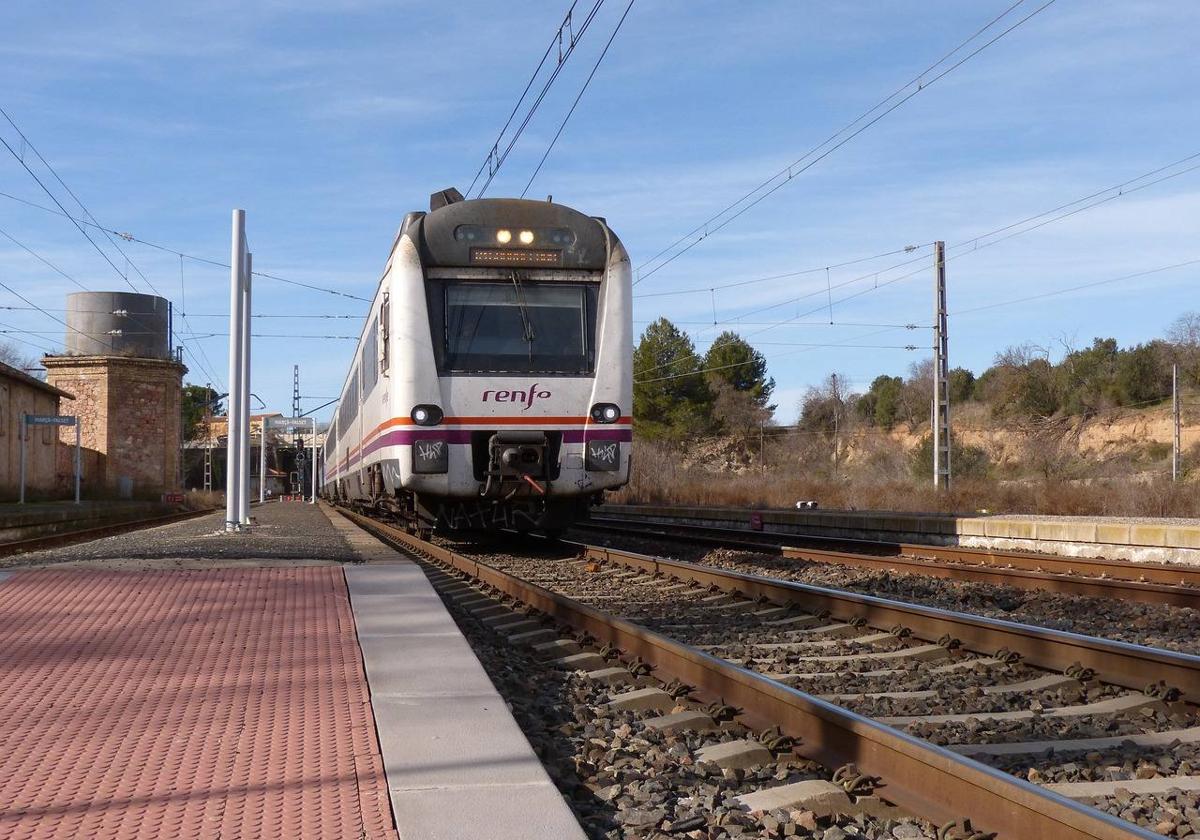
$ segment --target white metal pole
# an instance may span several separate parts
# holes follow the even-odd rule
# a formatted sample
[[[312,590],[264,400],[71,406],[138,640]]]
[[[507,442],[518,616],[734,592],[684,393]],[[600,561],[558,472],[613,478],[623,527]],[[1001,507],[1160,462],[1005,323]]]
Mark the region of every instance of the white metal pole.
[[[19,503],[24,505],[25,501],[26,469],[26,446],[27,414],[22,413],[19,434],[20,464],[19,471],[20,482]]]
[[[309,504],[315,504],[316,500],[317,482],[317,453],[316,422],[315,415],[312,419],[312,456],[310,468],[312,476],[312,496]]]
[[[75,442],[75,503],[80,505],[81,475],[81,418],[76,415],[74,424],[76,429]]]
[[[250,416],[250,376],[251,344],[250,335],[252,284],[252,253],[246,252],[243,281],[243,301],[241,327],[242,334],[241,385],[242,414],[241,443],[242,449],[241,464],[243,473],[242,478],[239,521],[242,526],[250,525],[249,508],[250,501],[251,445]]]
[[[245,238],[245,212],[236,208],[232,213],[229,344],[227,424],[226,507],[226,531],[238,531],[240,520],[240,503],[241,471],[239,465],[241,451],[240,442],[241,394],[241,354],[242,332],[241,328],[242,284],[244,274]]]
[[[264,415],[260,425],[260,489],[259,498],[260,504],[265,503],[266,465],[267,423],[267,419]]]

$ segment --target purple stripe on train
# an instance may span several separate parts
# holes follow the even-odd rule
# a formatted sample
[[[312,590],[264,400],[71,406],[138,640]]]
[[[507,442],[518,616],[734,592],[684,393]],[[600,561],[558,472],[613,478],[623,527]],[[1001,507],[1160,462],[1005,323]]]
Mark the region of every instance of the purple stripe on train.
[[[398,430],[389,432],[378,437],[354,460],[360,460],[362,456],[368,455],[386,446],[411,445],[414,440],[440,440],[452,444],[469,444],[471,440],[472,430],[466,429],[452,430]],[[590,428],[562,430],[563,443],[580,443],[586,440],[595,440],[632,442],[632,429],[609,429]]]

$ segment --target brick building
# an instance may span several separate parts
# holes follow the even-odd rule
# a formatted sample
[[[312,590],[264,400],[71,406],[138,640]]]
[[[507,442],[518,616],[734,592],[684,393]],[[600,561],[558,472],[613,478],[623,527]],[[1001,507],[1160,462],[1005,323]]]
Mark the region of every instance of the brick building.
[[[62,399],[72,400],[71,394],[28,375],[19,369],[0,363],[0,500],[15,500],[19,494],[22,415],[56,415],[60,413]],[[66,491],[67,479],[74,474],[69,461],[64,473],[59,465],[57,428],[48,426],[28,428],[25,443],[26,467],[26,492],[30,498],[53,496]],[[74,428],[70,431],[73,452]],[[67,412],[74,410],[68,405]]]
[[[44,357],[48,384],[76,395],[71,412],[81,416],[84,487],[111,496],[148,497],[179,489],[179,480],[182,426],[181,408],[184,365],[172,359],[105,355],[69,355]],[[74,429],[63,430],[73,443]]]

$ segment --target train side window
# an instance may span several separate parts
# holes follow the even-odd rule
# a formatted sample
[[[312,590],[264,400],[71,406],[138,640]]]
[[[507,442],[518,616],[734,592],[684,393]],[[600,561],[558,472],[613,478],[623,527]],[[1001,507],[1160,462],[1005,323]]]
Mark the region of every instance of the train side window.
[[[364,400],[374,388],[379,376],[378,357],[378,319],[372,322],[366,338],[363,343],[361,368],[362,374],[362,396]]]
[[[381,374],[386,375],[389,367],[390,329],[390,293],[384,290],[379,318],[380,336],[382,343],[380,350],[379,369]]]

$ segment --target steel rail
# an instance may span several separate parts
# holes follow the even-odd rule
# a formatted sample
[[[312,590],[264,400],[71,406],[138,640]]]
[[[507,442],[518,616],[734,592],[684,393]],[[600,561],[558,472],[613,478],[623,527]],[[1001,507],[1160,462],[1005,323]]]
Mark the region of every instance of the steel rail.
[[[1200,571],[1167,566],[1179,584],[1194,582],[1192,587],[1112,577],[1070,576],[1080,571],[1075,559],[1029,555],[1039,559],[1038,571],[998,565],[999,560],[1009,556],[995,552],[984,552],[998,559],[995,563],[953,561],[952,556],[966,550],[896,543],[879,543],[818,537],[800,537],[801,542],[821,540],[833,543],[853,543],[872,548],[894,549],[895,553],[859,553],[787,544],[795,536],[776,532],[756,532],[679,523],[645,522],[623,518],[595,517],[576,527],[618,530],[638,536],[647,535],[680,539],[697,543],[754,550],[773,550],[785,557],[853,567],[889,571],[894,570],[939,578],[1005,585],[1023,589],[1200,609]],[[1111,561],[1087,561],[1116,565],[1127,574],[1131,566]]]
[[[706,697],[718,697],[744,710],[743,717],[754,726],[778,725],[786,733],[800,739],[799,753],[829,767],[854,762],[861,771],[883,779],[882,796],[904,809],[940,825],[967,813],[975,825],[997,833],[999,840],[1028,840],[1037,836],[1065,840],[1147,838],[1158,836],[1127,822],[1079,804],[1014,777],[834,705],[625,620],[617,618],[455,552],[424,541],[378,521],[338,508],[340,514],[386,541],[427,556],[464,573],[569,626],[655,666],[660,671],[697,687]]]
[[[1104,681],[1139,691],[1161,679],[1193,698],[1200,697],[1200,656],[1159,649],[1062,631],[838,590],[602,547],[582,546],[588,559],[614,562],[636,569],[660,574],[753,599],[761,597],[780,604],[795,604],[810,612],[827,611],[834,619],[845,620],[861,617],[874,627],[889,628],[899,625],[910,629],[915,637],[933,642],[946,635],[958,639],[966,649],[990,655],[1002,647],[1020,652],[1028,664],[1059,672],[1076,663],[1094,670]]]
[[[61,546],[77,544],[123,533],[166,525],[195,518],[216,512],[216,508],[180,512],[154,517],[116,522],[105,525],[88,528],[72,530],[28,539],[0,543],[0,557],[14,556]]]

